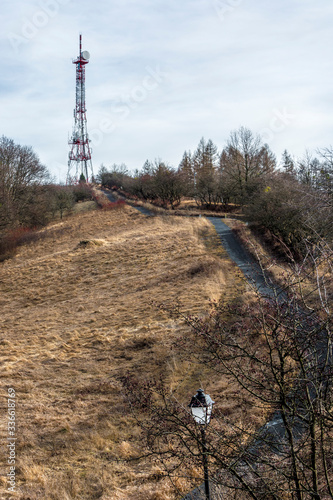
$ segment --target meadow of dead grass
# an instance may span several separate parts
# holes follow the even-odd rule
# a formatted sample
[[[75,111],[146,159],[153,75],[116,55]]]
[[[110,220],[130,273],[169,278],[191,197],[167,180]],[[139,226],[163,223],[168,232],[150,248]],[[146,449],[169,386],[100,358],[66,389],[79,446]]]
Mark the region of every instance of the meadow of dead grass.
[[[230,301],[242,292],[244,285],[239,273],[216,244],[213,229],[205,218],[146,218],[132,207],[124,206],[114,211],[83,211],[43,229],[48,235],[19,249],[15,257],[0,264],[0,298],[1,392],[3,403],[1,413],[1,442],[6,443],[7,422],[6,401],[8,387],[14,387],[17,397],[16,419],[17,427],[17,492],[11,497],[23,500],[34,499],[172,500],[176,498],[168,481],[153,463],[131,465],[123,461],[142,446],[139,431],[124,406],[121,378],[129,371],[144,376],[168,376],[172,387],[180,387],[179,394],[187,400],[200,385],[212,392],[216,402],[228,401],[228,413],[239,412],[243,404],[225,380],[211,380],[209,369],[199,370],[174,354],[170,347],[177,337],[186,334],[187,328],[181,320],[173,319],[153,305],[152,301],[169,305],[180,303],[183,311],[189,314],[206,314],[210,307],[210,301],[222,297]],[[0,471],[0,490],[5,496],[7,469],[5,462]],[[185,491],[188,486],[185,480],[179,487]]]

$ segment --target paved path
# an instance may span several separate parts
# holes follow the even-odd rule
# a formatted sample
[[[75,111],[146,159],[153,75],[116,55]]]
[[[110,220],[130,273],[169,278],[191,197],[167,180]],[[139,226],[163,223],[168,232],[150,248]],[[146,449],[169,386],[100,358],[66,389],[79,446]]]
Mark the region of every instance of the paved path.
[[[139,206],[129,205],[131,206],[146,216],[155,216],[155,215],[152,211],[145,207]],[[111,202],[115,202],[118,201],[119,198],[117,198],[113,195],[111,191],[105,189],[101,189],[103,192]],[[126,201],[124,197],[123,199]]]
[[[271,281],[265,278],[261,268],[251,254],[246,250],[230,228],[220,218],[208,217],[208,219],[214,226],[222,244],[231,259],[242,271],[249,282],[256,287],[261,295],[268,299],[275,297],[280,303],[286,301],[286,296],[284,292]],[[269,446],[272,451],[278,454],[283,451],[283,443],[286,436],[285,427],[282,418],[281,411],[277,410],[272,417],[258,432],[256,440],[252,443],[248,450],[248,455],[253,457],[254,462],[263,446]],[[333,363],[333,354],[327,337],[327,333],[324,330],[319,337],[313,351],[312,356],[316,360],[315,369],[320,365],[324,369],[324,373]],[[303,435],[307,428],[303,420],[295,415],[292,429],[294,437],[296,440]],[[203,484],[187,494],[182,500],[205,500],[206,498]],[[296,306],[298,310],[294,313],[299,315],[300,322],[299,331],[300,336],[303,334],[302,323],[305,324],[309,319],[306,313]],[[296,397],[296,403],[299,413],[307,412],[302,399]],[[211,484],[212,498],[214,498],[214,484]],[[309,376],[311,376],[311,361],[309,364]],[[313,388],[314,393],[311,396],[315,399],[317,394]]]
[[[286,300],[286,294],[266,276],[264,274],[256,259],[249,253],[232,231],[220,218],[212,217],[206,217],[212,223],[223,246],[231,259],[240,269],[248,281],[254,286],[264,298],[270,299],[274,298],[282,302]],[[254,457],[258,455],[260,449],[264,444],[269,446],[275,453],[279,453],[285,437],[285,429],[279,409],[274,414],[269,422],[268,422],[258,431],[257,438],[248,449],[249,454]],[[314,354],[321,358],[324,364],[330,366],[332,363],[333,356],[332,352],[327,353],[327,337],[324,331],[321,340],[317,343]],[[205,494],[204,483],[186,495],[182,500],[205,500]],[[296,417],[293,424],[293,434],[296,439],[302,435],[305,430],[304,423]],[[151,216],[155,215],[150,210],[143,207],[134,207],[147,216]],[[307,316],[303,311],[299,310],[300,318],[303,321],[307,321]],[[117,201],[110,192],[105,191],[105,193],[111,201]],[[303,404],[300,400],[298,403],[300,411],[304,410]],[[214,497],[214,485],[211,484],[212,498]],[[300,335],[303,333],[300,325]]]
[[[144,215],[148,216],[149,217],[155,216],[155,215],[152,211],[145,207],[132,205],[131,206],[140,212]]]
[[[282,293],[281,290],[274,288],[273,283],[267,281],[258,263],[250,253],[246,250],[230,228],[220,218],[212,217],[206,217],[214,226],[222,245],[227,252],[232,261],[239,267],[248,281],[257,288],[260,294],[268,298],[275,297],[275,293]],[[285,434],[284,426],[279,412],[276,412],[272,420],[267,423],[261,430],[262,439],[253,443],[251,451],[254,452],[256,447],[261,446],[263,440],[276,443],[277,438],[282,440]],[[182,500],[206,500],[204,483],[186,495]],[[212,483],[212,495],[214,495],[214,486]]]
[[[231,259],[241,270],[249,282],[256,287],[262,296],[267,297],[274,297],[277,292],[280,296],[283,292],[271,282],[268,277],[264,275],[261,268],[258,263],[250,253],[246,250],[230,228],[219,218],[210,217],[206,218],[213,224],[223,246]]]
[[[114,203],[118,201],[118,198],[117,198],[113,195],[111,191],[101,188],[101,191],[106,195],[110,202]]]

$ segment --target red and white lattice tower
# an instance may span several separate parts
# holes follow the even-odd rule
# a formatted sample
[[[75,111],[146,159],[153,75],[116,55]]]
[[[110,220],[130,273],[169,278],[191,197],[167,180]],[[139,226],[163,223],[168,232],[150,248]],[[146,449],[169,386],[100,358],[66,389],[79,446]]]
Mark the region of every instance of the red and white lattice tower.
[[[72,136],[68,143],[71,147],[69,154],[67,179],[67,183],[78,182],[84,178],[88,182],[93,181],[93,171],[91,157],[91,149],[89,145],[90,142],[87,131],[86,107],[85,98],[85,67],[89,62],[90,55],[88,51],[82,51],[82,36],[80,33],[79,42],[79,55],[77,59],[72,62],[76,65],[76,105],[74,111],[74,122]]]

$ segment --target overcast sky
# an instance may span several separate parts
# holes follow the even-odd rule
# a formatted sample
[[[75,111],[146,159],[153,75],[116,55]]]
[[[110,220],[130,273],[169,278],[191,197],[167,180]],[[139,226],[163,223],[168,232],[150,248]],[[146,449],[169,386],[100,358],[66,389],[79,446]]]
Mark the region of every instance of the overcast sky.
[[[212,139],[221,151],[231,132],[243,125],[261,134],[279,160],[284,148],[296,157],[302,156],[307,148],[310,152],[333,144],[333,64],[332,60],[333,32],[333,0],[98,0],[1,0],[1,19],[0,134],[12,138],[19,144],[31,146],[59,182],[66,178],[69,147],[68,138],[72,130],[75,99],[75,66],[72,62],[78,55],[79,32],[83,38],[83,50],[89,50],[91,57],[86,69],[86,95],[88,130],[92,143],[94,172],[98,171],[101,164],[125,163],[129,169],[141,168],[146,159],[160,158],[174,166],[178,165],[185,150],[195,150],[201,138]]]

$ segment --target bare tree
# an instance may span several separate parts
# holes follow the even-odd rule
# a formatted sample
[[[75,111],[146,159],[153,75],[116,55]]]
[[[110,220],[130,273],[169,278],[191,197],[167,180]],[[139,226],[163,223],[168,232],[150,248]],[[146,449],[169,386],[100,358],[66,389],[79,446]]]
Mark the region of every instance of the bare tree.
[[[273,172],[276,167],[276,160],[268,145],[263,144],[259,135],[255,135],[248,129],[244,127],[240,127],[237,131],[232,132],[226,147],[223,151],[221,159],[221,166],[232,190],[234,195],[242,202],[250,195],[253,188],[254,181],[266,174]]]
[[[110,189],[114,188],[122,188],[124,183],[126,183],[126,180],[129,176],[129,172],[126,165],[123,163],[119,165],[115,164],[114,163],[111,167],[107,168],[102,164],[97,175],[97,179],[103,187],[106,187]]]
[[[75,198],[73,190],[70,186],[52,186],[52,190],[50,190],[50,209],[54,217],[58,211],[61,219],[63,218],[64,213],[71,210],[75,203]]]
[[[333,238],[333,220],[332,199],[329,193],[319,187],[315,187],[310,184],[300,182],[295,176],[288,173],[277,172],[265,177],[260,189],[255,195],[249,199],[244,210],[248,220],[257,231],[265,238],[266,242],[281,253],[290,255],[301,260],[307,253],[310,246],[315,251],[318,242],[324,239],[329,245]]]
[[[297,177],[300,182],[305,185],[310,186],[314,188],[318,188],[320,183],[320,178],[321,166],[319,160],[315,157],[308,151],[306,151],[303,157],[298,162],[297,173]]]
[[[184,183],[182,182],[182,178],[179,172],[174,169],[160,160],[156,160],[153,177],[153,181],[155,198],[161,201],[162,206],[167,207],[169,203],[173,210],[180,203],[181,197],[185,194]]]
[[[40,193],[39,187],[49,180],[49,175],[45,166],[41,164],[39,159],[31,147],[16,145],[12,139],[2,136],[0,140],[0,226],[5,227],[9,225],[17,224],[23,221],[27,223],[27,214],[33,202],[34,193],[37,188]]]
[[[207,318],[183,317],[192,331],[174,346],[180,356],[214,370],[216,380],[224,378],[235,386],[238,394],[251,406],[261,406],[268,422],[259,429],[238,419],[233,419],[216,404],[215,416],[206,430],[207,440],[206,445],[216,498],[324,500],[333,497],[333,425],[332,406],[333,402],[332,337],[332,250],[325,244],[317,247],[316,255],[311,249],[301,265],[295,263],[293,272],[280,288],[274,288],[267,298],[259,296],[250,303],[240,303],[226,306],[216,303],[214,312]],[[134,375],[125,380],[128,397],[146,438],[146,452],[158,460],[174,483],[177,477],[185,477],[197,483],[203,445],[202,438],[191,417],[185,401],[180,402],[176,393],[169,390],[167,380],[142,382]],[[180,314],[177,309],[171,314]]]
[[[320,189],[322,190],[332,198],[333,192],[333,148],[332,146],[325,148],[319,150],[319,153],[323,161],[322,162],[320,172]]]

